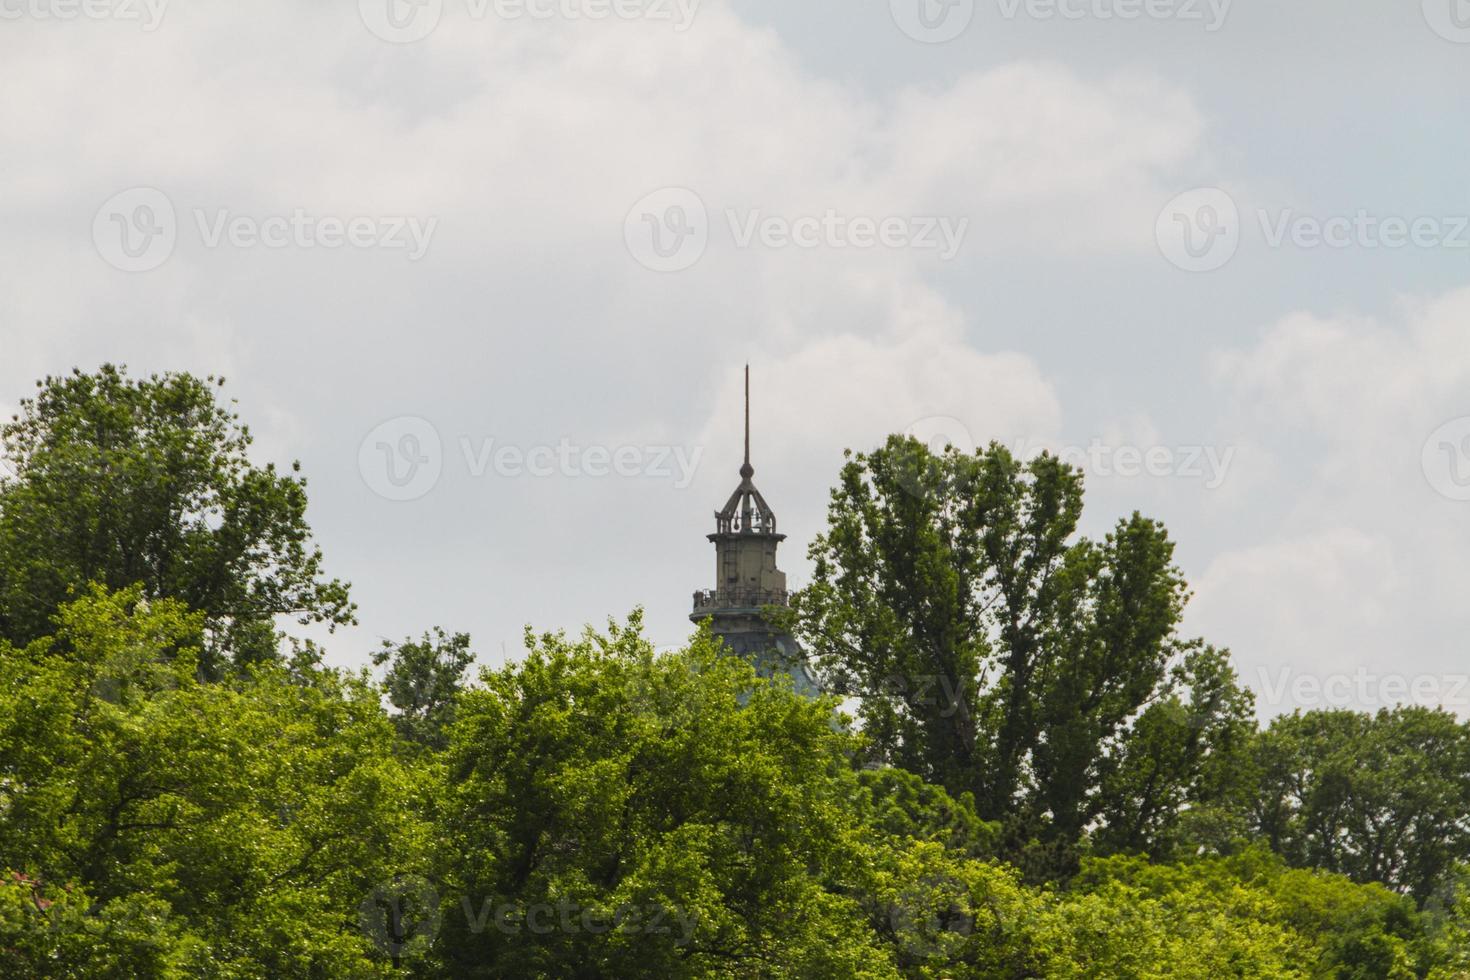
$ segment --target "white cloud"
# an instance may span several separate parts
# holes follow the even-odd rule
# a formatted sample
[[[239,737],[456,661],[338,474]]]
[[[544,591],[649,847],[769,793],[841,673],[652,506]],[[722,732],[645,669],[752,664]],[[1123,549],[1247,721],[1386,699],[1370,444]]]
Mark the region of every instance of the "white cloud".
[[[1361,649],[1359,638],[1391,624],[1404,582],[1390,540],[1350,527],[1335,527],[1238,548],[1220,555],[1194,584],[1193,614],[1226,635],[1244,662],[1255,663],[1284,659],[1299,666],[1330,667],[1357,653],[1372,653]]]
[[[826,469],[811,476],[830,482],[843,449],[866,450],[878,446],[887,434],[906,431],[921,420],[942,415],[959,419],[981,446],[991,438],[1008,439],[1013,432],[1054,434],[1060,424],[1061,408],[1057,395],[1032,358],[1016,353],[981,353],[965,342],[962,318],[929,290],[917,289],[906,295],[888,297],[886,328],[873,337],[841,333],[813,339],[757,364],[753,425],[764,456],[785,470],[825,453]],[[739,445],[741,382],[733,370],[716,400],[713,415],[698,438],[701,445],[733,447]]]
[[[1064,399],[1037,357],[996,348],[989,310],[961,308],[936,280],[987,271],[976,259],[1015,252],[1047,262],[1061,254],[1152,256],[1154,214],[1205,150],[1203,117],[1182,85],[1144,74],[1086,73],[1043,61],[965,69],[943,82],[867,90],[818,75],[786,40],[711,4],[685,34],[648,24],[446,23],[421,45],[386,46],[362,28],[353,5],[263,3],[176,6],[156,33],[11,24],[0,38],[0,60],[38,96],[0,101],[8,197],[0,238],[6,310],[0,392],[24,393],[37,375],[114,358],[141,372],[172,367],[225,374],[271,458],[302,457],[332,572],[357,581],[368,642],[438,621],[513,645],[521,622],[574,623],[646,600],[662,636],[682,625],[683,610],[659,612],[702,583],[704,516],[728,494],[738,462],[738,365],[754,362],[757,476],[794,536],[816,531],[842,447],[866,448],[928,416],[959,417],[979,440],[1058,437]],[[523,446],[567,437],[584,444],[655,438],[706,448],[696,483],[687,493],[611,484],[468,482],[454,464],[436,493],[417,506],[382,508],[357,478],[357,443],[375,424],[399,414],[431,418],[452,448],[460,434]],[[624,250],[622,221],[633,202],[665,184],[695,188],[720,223],[727,208],[783,215],[956,215],[972,222],[961,261],[940,269],[929,256],[871,250],[737,250],[722,230],[694,269],[663,277],[639,267]],[[416,214],[441,220],[428,256],[416,265],[385,255],[203,248],[192,224],[196,207],[261,217],[300,208],[317,215]],[[90,242],[93,215],[103,200],[134,184],[166,190],[182,218],[178,251],[160,270],[130,277],[104,265]]]
[[[1342,502],[1357,508],[1365,494],[1389,494],[1423,503],[1429,488],[1418,474],[1423,441],[1443,422],[1470,413],[1470,332],[1463,328],[1470,314],[1470,290],[1457,290],[1428,301],[1402,303],[1399,324],[1382,324],[1359,318],[1327,318],[1300,313],[1283,319],[1252,349],[1220,353],[1215,360],[1216,375],[1233,398],[1233,412],[1224,423],[1250,428],[1279,452],[1301,451],[1303,440],[1318,449],[1312,456],[1328,499],[1307,502],[1304,513],[1318,513],[1322,503]]]
[[[1056,250],[1153,249],[1153,218],[1161,204],[1177,190],[1166,179],[1199,153],[1204,127],[1199,111],[1180,89],[1155,77],[1118,75],[1098,80],[1083,79],[1056,63],[1022,63],[966,76],[945,92],[907,90],[897,96],[885,138],[894,162],[892,177],[932,207],[959,202],[981,222],[990,251],[1011,251],[1019,245]]]
[[[1470,339],[1463,326],[1470,314],[1470,290],[1401,306],[1401,323],[1383,324],[1361,319],[1292,315],[1272,327],[1255,347],[1220,354],[1215,367],[1229,400],[1221,428],[1270,453],[1262,460],[1275,478],[1252,482],[1255,514],[1276,512],[1278,518],[1214,557],[1200,581],[1190,620],[1211,638],[1232,644],[1243,662],[1324,671],[1365,665],[1384,671],[1409,664],[1440,674],[1463,669],[1469,615],[1461,597],[1470,589],[1470,565],[1463,561],[1463,549],[1445,545],[1470,531],[1470,507],[1440,495],[1422,469],[1425,441],[1443,422],[1470,414]]]

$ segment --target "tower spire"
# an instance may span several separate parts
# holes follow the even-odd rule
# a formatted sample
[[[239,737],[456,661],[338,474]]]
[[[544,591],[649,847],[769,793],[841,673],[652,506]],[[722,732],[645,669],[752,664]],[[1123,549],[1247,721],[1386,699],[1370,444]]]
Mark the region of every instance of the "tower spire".
[[[777,548],[786,537],[777,530],[776,516],[754,484],[751,459],[750,364],[744,364],[744,452],[739,484],[716,516],[716,530],[706,538],[715,545],[716,573],[714,589],[695,591],[690,619],[697,623],[712,621],[712,631],[730,654],[751,660],[760,676],[789,675],[797,691],[815,697],[821,690],[796,640],[768,617],[768,607],[788,607],[790,602],[786,576],[777,563]]]
[[[748,362],[745,366],[744,397],[745,412],[744,421],[744,460],[741,470],[741,476],[747,479],[754,474],[750,459],[750,371]]]
[[[776,520],[774,514],[753,483],[754,468],[751,463],[750,448],[750,372],[748,362],[745,366],[744,389],[744,458],[740,470],[741,482],[727,502],[724,508],[716,513],[718,534],[733,533],[776,535]]]

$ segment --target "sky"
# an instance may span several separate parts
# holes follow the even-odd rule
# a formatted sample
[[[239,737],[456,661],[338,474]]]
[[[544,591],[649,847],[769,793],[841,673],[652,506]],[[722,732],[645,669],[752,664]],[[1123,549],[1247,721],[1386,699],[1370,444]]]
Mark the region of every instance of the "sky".
[[[751,364],[755,478],[788,535],[781,562],[798,587],[845,448],[870,449],[897,431],[932,441],[1064,452],[1087,471],[1086,533],[1099,536],[1136,509],[1167,524],[1192,593],[1183,632],[1230,648],[1265,717],[1296,708],[1439,704],[1470,715],[1470,151],[1470,1],[1141,0],[352,0],[171,3],[166,0],[0,0],[0,55],[10,87],[0,106],[0,408],[9,413],[43,375],[106,363],[225,376],[262,461],[301,461],[329,573],[352,582],[361,624],[326,638],[332,663],[360,666],[379,643],[438,627],[469,632],[485,665],[519,656],[523,628],[576,630],[644,607],[650,638],[667,647],[687,639],[691,592],[713,585],[712,516],[739,480],[742,366]]]

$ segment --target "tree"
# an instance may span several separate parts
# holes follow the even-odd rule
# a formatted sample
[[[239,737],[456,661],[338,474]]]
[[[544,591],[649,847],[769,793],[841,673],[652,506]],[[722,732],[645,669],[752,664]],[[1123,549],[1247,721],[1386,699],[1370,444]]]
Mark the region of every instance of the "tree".
[[[894,436],[873,453],[850,455],[831,496],[827,529],[810,547],[815,573],[787,617],[838,691],[861,699],[863,726],[887,760],[959,793],[974,793],[981,818],[1007,822],[1014,849],[1036,840],[1042,874],[1064,871],[1075,864],[1074,845],[1095,818],[1127,807],[1106,792],[1148,792],[1129,843],[1148,846],[1142,835],[1159,821],[1154,811],[1181,786],[1197,785],[1212,748],[1203,734],[1237,725],[1243,701],[1230,679],[1216,671],[1214,679],[1228,686],[1197,705],[1203,725],[1171,737],[1176,758],[1147,778],[1169,781],[1145,788],[1135,765],[1120,771],[1109,755],[1127,749],[1138,713],[1171,693],[1170,670],[1191,648],[1174,633],[1187,593],[1172,559],[1173,547],[1162,525],[1134,513],[1099,543],[1076,535],[1082,504],[1082,474],[1048,454],[1023,463],[998,444],[972,455],[951,448],[938,456],[912,438]],[[1163,704],[1143,727],[1157,739]]]
[[[1066,886],[1029,887],[1017,869],[989,858],[994,829],[977,818],[969,802],[900,769],[862,769],[862,736],[849,732],[830,699],[813,702],[723,652],[705,631],[685,650],[658,658],[633,621],[572,640],[561,634],[536,638],[525,661],[489,673],[461,698],[445,752],[400,753],[378,684],[307,663],[258,665],[213,684],[199,681],[195,667],[201,618],[174,602],[92,588],[57,615],[57,634],[18,649],[0,641],[0,976],[310,977],[314,978],[507,976],[840,977],[1004,980],[1019,977],[1461,978],[1468,964],[1463,902],[1426,912],[1389,888],[1287,863],[1259,846],[1228,856],[1159,864],[1140,856],[1085,857]],[[1203,702],[1210,656],[1191,669],[1191,706]]]
[[[303,685],[278,665],[263,665],[222,683],[201,683],[195,676],[200,619],[173,600],[146,601],[138,588],[112,595],[96,587],[60,611],[57,635],[17,649],[0,641],[0,878],[12,881],[0,904],[0,975],[25,975],[28,958],[54,956],[75,963],[75,975],[367,977],[386,974],[388,942],[358,923],[357,908],[399,870],[417,870],[425,844],[416,806],[417,779],[394,758],[392,730],[367,679],[320,671]]]
[[[867,894],[891,915],[873,920],[904,977],[1004,980],[1017,977],[1163,977],[1340,978],[1346,980],[1428,977],[1444,980],[1463,976],[1465,923],[1452,919],[1438,923],[1416,911],[1412,902],[1378,885],[1361,885],[1325,872],[1291,869],[1263,848],[1249,848],[1229,858],[1208,858],[1161,865],[1137,856],[1088,857],[1065,888],[1026,888],[1013,867],[957,857],[934,842],[916,842],[907,847],[881,847],[872,855],[876,870]]]
[[[384,681],[390,702],[398,712],[393,719],[401,737],[420,746],[441,750],[447,746],[447,728],[453,719],[456,700],[463,687],[463,676],[474,660],[469,635],[462,633],[449,635],[437,627],[418,641],[407,639],[397,646],[388,641],[372,658],[375,665],[389,664]]]
[[[1422,902],[1444,894],[1459,865],[1470,860],[1470,727],[1446,711],[1402,706],[1372,715],[1347,711],[1315,711],[1277,718],[1256,740],[1253,753],[1258,782],[1250,812],[1253,829],[1293,864],[1338,872],[1360,882],[1381,882]]]
[[[1234,842],[1209,840],[1202,834],[1205,826],[1218,820],[1255,788],[1249,777],[1248,757],[1255,729],[1253,696],[1240,686],[1226,652],[1200,643],[1189,650],[1172,672],[1170,681],[1132,723],[1126,737],[1111,745],[1100,765],[1098,824],[1091,843],[1097,852],[1145,853],[1161,859],[1202,847],[1219,852]]]
[[[834,725],[831,700],[813,701],[755,675],[749,663],[724,655],[706,630],[683,652],[656,658],[635,617],[605,634],[529,636],[525,661],[482,676],[482,684],[462,695],[447,761],[448,788],[439,821],[442,928],[432,953],[442,974],[467,977],[717,976],[894,976],[851,891],[861,879],[862,832],[851,808],[853,740]]]
[[[20,646],[51,632],[51,617],[70,594],[94,581],[115,590],[138,584],[149,598],[174,598],[203,613],[210,638],[202,667],[217,676],[227,653],[242,663],[275,657],[275,617],[291,615],[303,622],[351,623],[353,609],[344,583],[322,579],[322,554],[311,544],[304,477],[253,464],[248,455],[252,437],[233,411],[215,400],[221,380],[172,373],[131,380],[124,368],[105,365],[95,373],[46,378],[12,421],[0,428],[0,443],[15,475],[0,481],[0,634]]]
[[[901,769],[886,767],[858,772],[858,790],[852,805],[866,823],[892,837],[939,843],[948,851],[965,857],[988,858],[995,855],[999,827],[995,824],[982,821],[975,813],[973,799],[967,796],[956,800],[943,789]]]
[[[1227,859],[1211,858],[1161,866],[1133,856],[1086,860],[1038,937],[1049,955],[1043,976],[1313,977],[1367,980],[1374,978],[1452,977],[1459,925],[1434,930],[1408,900],[1377,885],[1359,885],[1325,872],[1290,869],[1262,847],[1253,847]]]

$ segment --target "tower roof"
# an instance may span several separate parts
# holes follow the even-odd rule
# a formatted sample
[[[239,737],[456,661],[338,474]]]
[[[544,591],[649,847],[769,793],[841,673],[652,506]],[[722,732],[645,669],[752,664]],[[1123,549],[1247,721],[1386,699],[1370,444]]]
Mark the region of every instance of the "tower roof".
[[[745,368],[744,410],[744,460],[740,470],[741,481],[723,508],[716,513],[717,523],[717,534],[730,534],[735,533],[776,535],[776,516],[752,481],[754,471],[750,457],[750,373],[748,363]]]

